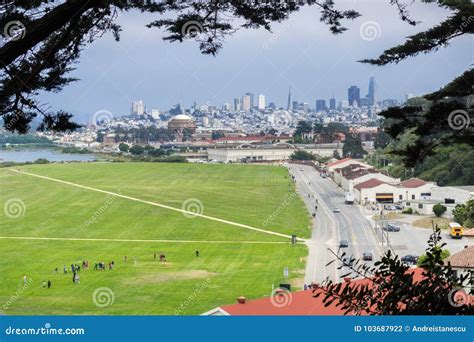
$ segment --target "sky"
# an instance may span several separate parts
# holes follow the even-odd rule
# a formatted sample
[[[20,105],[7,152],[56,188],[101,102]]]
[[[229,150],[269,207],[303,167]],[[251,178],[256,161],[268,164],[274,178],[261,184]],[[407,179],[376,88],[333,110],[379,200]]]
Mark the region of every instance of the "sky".
[[[404,42],[406,37],[434,26],[450,14],[434,4],[416,2],[409,7],[412,18],[422,22],[414,28],[399,19],[397,9],[386,0],[337,0],[338,8],[354,8],[362,14],[358,19],[343,22],[349,30],[337,37],[330,33],[327,26],[319,21],[319,10],[315,7],[306,7],[283,22],[274,24],[271,32],[261,29],[241,29],[226,39],[223,49],[215,57],[201,54],[197,42],[190,40],[183,43],[171,43],[161,40],[165,33],[159,29],[144,26],[157,18],[155,14],[121,13],[117,19],[123,30],[120,41],[116,43],[111,34],[107,34],[86,48],[71,75],[80,79],[56,94],[42,94],[41,99],[54,110],[63,109],[75,115],[77,122],[87,122],[98,111],[107,110],[115,116],[129,115],[132,100],[143,100],[148,109],[157,108],[164,111],[179,103],[188,109],[194,102],[220,106],[226,102],[232,104],[234,98],[249,92],[265,95],[267,103],[275,102],[277,106],[286,107],[289,86],[292,86],[292,99],[314,106],[316,99],[329,99],[333,94],[337,101],[347,100],[347,88],[353,84],[361,87],[361,97],[367,94],[370,76],[376,79],[378,100],[388,98],[403,99],[406,94],[421,95],[438,89],[470,67],[473,62],[473,39],[467,36],[455,39],[448,47],[429,54],[423,54],[389,66],[378,67],[356,62],[365,58],[375,58],[386,49]]]

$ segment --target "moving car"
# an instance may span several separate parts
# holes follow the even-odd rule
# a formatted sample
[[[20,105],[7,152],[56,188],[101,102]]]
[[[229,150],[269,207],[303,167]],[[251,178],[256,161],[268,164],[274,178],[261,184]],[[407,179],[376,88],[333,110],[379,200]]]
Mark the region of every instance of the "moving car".
[[[345,248],[349,246],[349,244],[347,240],[341,240],[339,244],[339,245],[341,248]]]
[[[416,264],[418,260],[419,257],[415,255],[409,254],[407,255],[406,255],[401,258],[401,262],[405,264]]]
[[[372,261],[373,259],[373,254],[370,252],[367,252],[363,253],[363,260],[366,261]]]
[[[336,213],[340,213],[340,209],[338,208],[334,208],[333,212]]]
[[[390,224],[387,224],[387,226],[385,226],[384,225],[383,230],[390,232],[398,232],[400,231],[400,227],[399,227],[392,223],[388,223]]]

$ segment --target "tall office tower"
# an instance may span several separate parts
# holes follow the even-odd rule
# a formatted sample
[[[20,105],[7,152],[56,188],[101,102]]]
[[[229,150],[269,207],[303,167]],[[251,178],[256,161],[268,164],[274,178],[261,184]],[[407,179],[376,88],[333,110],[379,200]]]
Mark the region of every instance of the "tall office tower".
[[[154,120],[155,118],[155,120],[160,118],[160,113],[159,109],[152,109],[151,111],[151,115]]]
[[[326,109],[326,101],[322,99],[318,99],[317,101],[316,99],[316,111],[325,111]]]
[[[242,97],[242,110],[247,111],[251,109],[251,99],[250,95],[247,94]]]
[[[292,105],[291,98],[291,86],[289,86],[288,98],[287,105],[287,110],[290,110],[291,108],[291,103]]]
[[[225,111],[229,111],[231,110],[231,106],[230,104],[226,102],[226,103],[223,104],[222,109]]]
[[[339,105],[340,109],[345,109],[349,107],[349,102],[345,100],[341,101]]]
[[[145,111],[145,107],[143,101],[141,100],[137,101],[132,101],[132,105],[131,114],[134,115],[144,115]]]
[[[376,101],[376,85],[374,77],[370,77],[369,84],[368,93],[367,98],[370,106],[371,106],[375,105]]]
[[[298,101],[292,101],[292,110],[294,111],[298,111],[299,104]]]
[[[250,92],[248,92],[244,95],[249,96],[250,108],[251,109],[255,108],[254,107],[254,94]]]
[[[308,113],[309,108],[309,104],[305,102],[301,103],[299,105],[299,110],[300,110],[306,113],[307,111]]]
[[[258,109],[260,110],[264,110],[266,106],[265,101],[265,96],[262,94],[261,93],[258,97]]]
[[[234,111],[240,111],[242,106],[241,105],[241,99],[239,98],[235,98],[234,101]]]
[[[352,87],[348,88],[348,101],[350,106],[355,106],[353,105],[360,106],[360,88],[356,86],[350,86]]]
[[[330,97],[329,104],[329,109],[331,110],[335,110],[336,108],[336,98],[335,100],[334,95],[331,99]]]

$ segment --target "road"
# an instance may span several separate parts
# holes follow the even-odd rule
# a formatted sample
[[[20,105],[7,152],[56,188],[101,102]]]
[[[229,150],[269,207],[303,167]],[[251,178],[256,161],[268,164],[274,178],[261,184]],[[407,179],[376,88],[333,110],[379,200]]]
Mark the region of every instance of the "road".
[[[347,269],[337,270],[339,263],[335,262],[328,266],[325,265],[336,258],[328,249],[338,252],[340,239],[349,241],[349,247],[343,249],[347,256],[352,256],[357,259],[362,258],[363,252],[372,252],[375,261],[381,255],[382,250],[374,235],[369,222],[358,207],[345,204],[345,193],[334,184],[333,180],[321,178],[317,170],[310,166],[298,165],[287,165],[291,174],[295,176],[297,189],[304,200],[310,213],[315,212],[315,205],[317,205],[316,216],[313,220],[313,228],[311,238],[307,240],[309,252],[305,273],[305,283],[308,284],[314,281],[320,283],[327,277],[334,281],[339,281],[342,274],[347,273]],[[334,208],[339,208],[341,213],[333,213]]]

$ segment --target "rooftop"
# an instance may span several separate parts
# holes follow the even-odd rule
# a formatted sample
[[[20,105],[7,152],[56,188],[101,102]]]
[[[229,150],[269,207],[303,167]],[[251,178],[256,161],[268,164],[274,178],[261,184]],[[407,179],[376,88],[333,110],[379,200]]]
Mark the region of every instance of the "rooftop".
[[[450,262],[452,267],[463,268],[474,268],[474,246],[470,246],[465,248],[461,251],[452,255],[446,259],[446,261]]]
[[[373,178],[358,184],[353,187],[358,190],[359,190],[367,188],[373,188],[382,184],[384,184],[391,185],[387,183],[378,179]]]
[[[417,178],[412,178],[401,182],[402,187],[409,188],[417,188],[426,184],[427,184],[427,182],[421,179]]]

